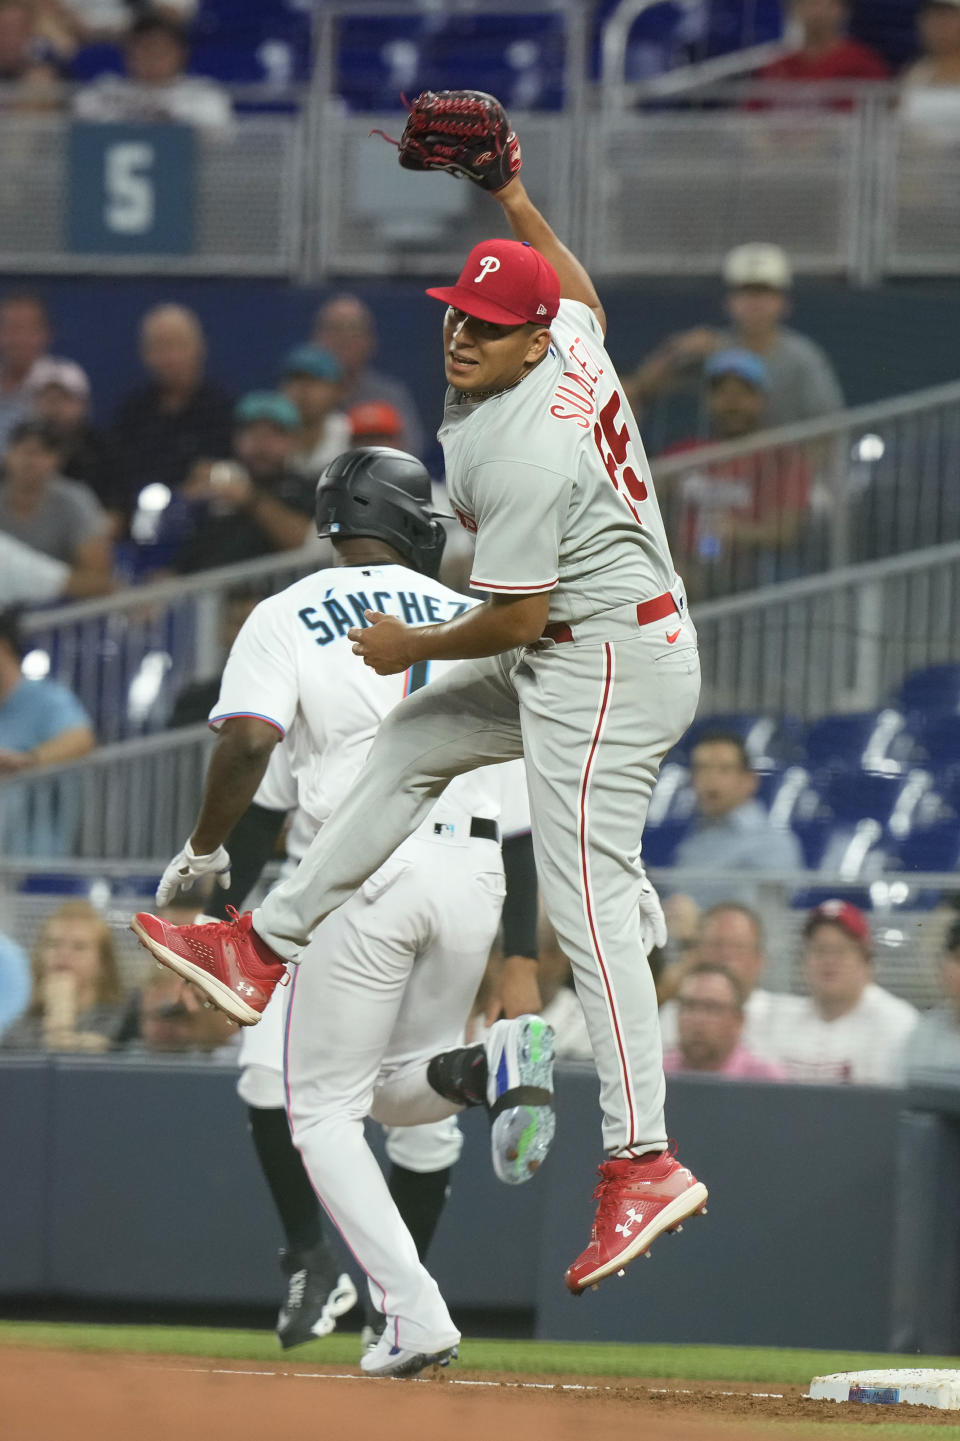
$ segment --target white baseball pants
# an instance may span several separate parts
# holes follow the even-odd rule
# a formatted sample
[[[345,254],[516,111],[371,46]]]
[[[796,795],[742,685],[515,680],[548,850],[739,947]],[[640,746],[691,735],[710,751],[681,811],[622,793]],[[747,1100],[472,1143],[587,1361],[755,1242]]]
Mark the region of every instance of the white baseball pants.
[[[368,1277],[372,1301],[396,1324],[395,1343],[409,1349],[438,1349],[455,1343],[459,1336],[434,1280],[424,1268],[363,1133],[366,1115],[394,1127],[420,1126],[433,1134],[434,1155],[448,1153],[453,1130],[459,1153],[459,1132],[451,1118],[460,1108],[438,1095],[426,1081],[427,1062],[437,1053],[459,1046],[498,926],[505,888],[500,850],[496,841],[471,839],[468,817],[437,837],[413,836],[315,932],[292,982],[286,1029],[285,1066],[291,1131],[318,1197]],[[445,1137],[436,1135],[435,1122],[444,1122]],[[411,1154],[400,1140],[398,1156]]]

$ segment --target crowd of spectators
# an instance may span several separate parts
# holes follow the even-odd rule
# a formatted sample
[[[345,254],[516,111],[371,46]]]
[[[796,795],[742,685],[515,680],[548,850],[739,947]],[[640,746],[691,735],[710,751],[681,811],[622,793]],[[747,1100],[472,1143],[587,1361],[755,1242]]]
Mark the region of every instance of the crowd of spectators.
[[[205,1009],[173,973],[136,971],[133,985],[126,985],[115,933],[109,921],[88,899],[63,900],[38,926],[29,959],[11,939],[0,934],[0,1051],[143,1055],[179,1053],[193,1058],[236,1059],[238,1030],[221,1013]]]
[[[372,368],[377,339],[373,315],[365,304],[351,295],[334,296],[317,314],[311,338],[294,347],[264,373],[264,388],[234,399],[208,372],[207,341],[198,315],[183,305],[163,302],[146,311],[139,323],[139,352],[144,378],[126,394],[109,423],[95,425],[90,380],[73,359],[53,355],[50,318],[43,300],[33,293],[11,292],[0,298],[0,607],[41,605],[58,599],[105,594],[123,577],[139,580],[171,573],[189,573],[301,547],[311,535],[316,478],[330,459],[355,445],[386,444],[417,450],[424,436],[413,398],[402,381]]]

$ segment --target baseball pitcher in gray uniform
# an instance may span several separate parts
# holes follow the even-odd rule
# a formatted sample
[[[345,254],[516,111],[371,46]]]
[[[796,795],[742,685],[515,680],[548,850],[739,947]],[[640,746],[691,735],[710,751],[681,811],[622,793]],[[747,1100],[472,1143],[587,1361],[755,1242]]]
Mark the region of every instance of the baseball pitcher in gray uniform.
[[[641,437],[604,344],[605,316],[590,277],[531,201],[520,178],[517,145],[508,181],[494,192],[515,238],[485,240],[472,249],[456,283],[426,292],[444,303],[443,353],[448,389],[441,429],[449,494],[458,519],[477,539],[472,582],[488,599],[453,619],[393,617],[370,610],[349,633],[355,654],[382,676],[402,673],[421,663],[456,659],[462,663],[408,697],[384,720],[358,780],[310,845],[297,871],[253,913],[217,927],[168,928],[153,954],[192,978],[216,1002],[243,997],[254,1022],[288,961],[296,961],[321,917],[343,903],[421,821],[454,775],[524,755],[541,895],[573,972],[599,1073],[605,1152],[592,1237],[565,1277],[575,1295],[645,1253],[658,1236],[705,1209],[707,1190],[671,1153],[664,1121],[664,1085],[655,990],[645,954],[666,937],[662,911],[641,865],[641,834],[660,762],[695,716],[700,680],[696,635],[672,561]],[[537,1009],[534,963],[519,958],[503,980],[502,1005],[508,1017]],[[453,1063],[429,1078],[438,1092],[461,1104],[469,1100],[470,1078]]]

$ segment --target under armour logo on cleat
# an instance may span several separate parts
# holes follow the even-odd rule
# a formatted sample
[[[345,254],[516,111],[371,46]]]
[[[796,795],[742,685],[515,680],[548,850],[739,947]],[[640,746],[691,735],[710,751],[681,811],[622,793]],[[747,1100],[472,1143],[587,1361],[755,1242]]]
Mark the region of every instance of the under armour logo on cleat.
[[[631,1207],[628,1211],[626,1220],[621,1224],[617,1224],[615,1228],[616,1232],[622,1235],[624,1239],[629,1239],[632,1233],[632,1226],[641,1222],[643,1218],[641,1214],[637,1212],[635,1208]]]

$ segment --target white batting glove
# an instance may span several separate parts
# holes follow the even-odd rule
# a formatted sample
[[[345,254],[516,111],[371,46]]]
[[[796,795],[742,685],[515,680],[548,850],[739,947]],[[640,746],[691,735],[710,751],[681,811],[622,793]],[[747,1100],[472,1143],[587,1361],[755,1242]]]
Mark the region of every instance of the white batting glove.
[[[648,878],[644,874],[639,900],[641,939],[647,957],[654,948],[662,948],[667,944],[668,936],[666,918],[657,892]]]
[[[159,906],[166,905],[179,889],[187,890],[191,888],[195,879],[211,874],[215,875],[218,884],[225,889],[229,887],[231,876],[231,861],[228,853],[222,845],[210,854],[196,855],[188,839],[182,850],[167,866],[157,887],[156,901]]]

